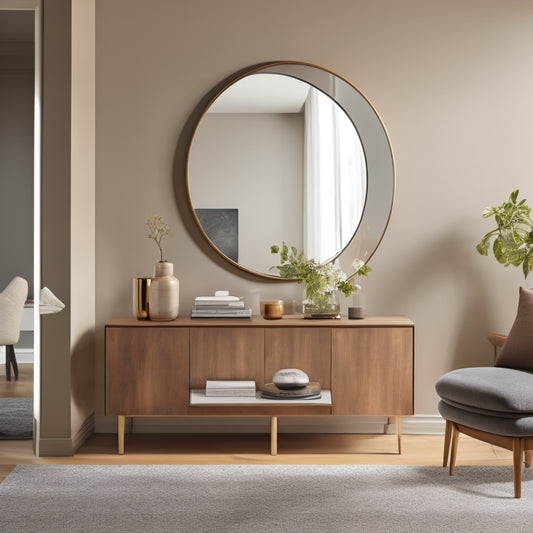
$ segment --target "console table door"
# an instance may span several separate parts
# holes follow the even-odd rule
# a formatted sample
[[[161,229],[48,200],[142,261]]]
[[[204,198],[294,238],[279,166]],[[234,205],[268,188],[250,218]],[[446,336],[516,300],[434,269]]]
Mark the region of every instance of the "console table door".
[[[360,327],[358,328],[334,328],[332,332],[332,393],[333,415],[413,415],[413,328]]]
[[[188,413],[189,393],[189,330],[184,328],[165,328],[161,327],[137,328],[107,327],[106,332],[106,414],[129,415],[180,415]]]

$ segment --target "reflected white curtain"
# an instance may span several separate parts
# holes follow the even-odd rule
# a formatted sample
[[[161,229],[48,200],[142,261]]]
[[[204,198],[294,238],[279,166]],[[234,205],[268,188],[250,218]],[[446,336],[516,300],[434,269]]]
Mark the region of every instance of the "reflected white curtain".
[[[305,105],[304,224],[304,250],[307,257],[323,262],[332,258],[349,243],[362,215],[366,196],[366,167],[364,154],[359,137],[352,123],[344,111],[330,98],[315,88],[310,89]]]

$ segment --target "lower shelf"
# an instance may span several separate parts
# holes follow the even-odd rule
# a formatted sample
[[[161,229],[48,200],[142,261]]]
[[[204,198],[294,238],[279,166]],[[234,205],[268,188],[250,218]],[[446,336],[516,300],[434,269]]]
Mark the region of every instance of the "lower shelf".
[[[257,392],[255,398],[251,397],[206,397],[204,389],[192,389],[190,395],[189,414],[195,416],[263,416],[302,415],[327,415],[332,413],[331,391],[327,390],[321,391],[321,398],[312,400],[274,400],[261,398],[261,391]]]
[[[241,405],[245,406],[268,405],[282,405],[286,406],[295,405],[331,405],[331,390],[321,390],[321,398],[317,399],[303,400],[278,400],[266,399],[261,397],[261,391],[257,391],[255,397],[217,396],[206,396],[204,389],[194,389],[190,391],[190,406],[201,405],[210,405],[214,406],[225,405]]]

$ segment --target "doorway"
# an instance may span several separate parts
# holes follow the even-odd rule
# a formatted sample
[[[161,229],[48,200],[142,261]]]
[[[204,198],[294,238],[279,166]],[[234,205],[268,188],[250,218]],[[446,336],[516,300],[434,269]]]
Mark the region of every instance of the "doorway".
[[[39,384],[34,377],[39,375],[39,320],[33,302],[38,306],[39,269],[40,259],[40,88],[40,74],[39,41],[36,36],[40,35],[40,4],[38,0],[19,2],[0,0],[0,247],[2,254],[0,265],[0,291],[4,288],[15,275],[27,279],[29,288],[19,342],[15,347],[19,370],[18,380],[7,381],[5,373],[0,371],[0,410],[5,409],[8,416],[3,417],[4,423],[0,429],[0,438],[5,439],[33,438],[37,408],[33,400]],[[0,363],[5,363],[5,348],[0,348]]]

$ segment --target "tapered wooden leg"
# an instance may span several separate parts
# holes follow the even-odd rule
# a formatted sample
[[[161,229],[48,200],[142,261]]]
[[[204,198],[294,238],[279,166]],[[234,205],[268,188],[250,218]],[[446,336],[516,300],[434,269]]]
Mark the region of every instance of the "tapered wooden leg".
[[[514,488],[514,494],[515,498],[521,498],[521,475],[522,467],[523,441],[521,438],[513,438],[513,466]]]
[[[271,455],[275,456],[278,452],[277,445],[277,429],[278,423],[277,416],[272,416],[271,419]]]
[[[454,474],[455,466],[457,451],[458,443],[459,431],[456,425],[452,422],[452,426],[451,433],[452,431],[451,442],[451,446],[450,463],[449,474],[453,476]]]
[[[118,417],[118,454],[124,454],[124,442],[125,424],[125,420],[126,416],[120,415]]]
[[[445,433],[444,445],[443,460],[443,467],[447,467],[448,463],[450,448],[450,444],[453,432],[453,424],[450,420],[446,420]]]
[[[395,416],[395,420],[397,431],[398,452],[401,456],[402,451],[402,447],[401,436],[402,436],[401,429],[401,423],[402,419],[401,416]]]
[[[525,467],[528,468],[531,466],[531,462],[533,454],[533,450],[526,450],[524,453],[524,457]]]

